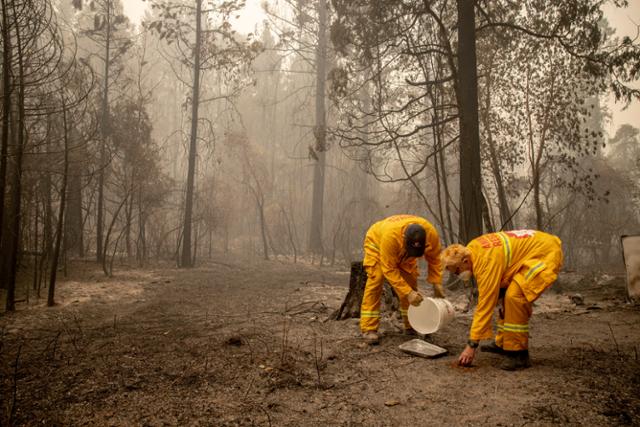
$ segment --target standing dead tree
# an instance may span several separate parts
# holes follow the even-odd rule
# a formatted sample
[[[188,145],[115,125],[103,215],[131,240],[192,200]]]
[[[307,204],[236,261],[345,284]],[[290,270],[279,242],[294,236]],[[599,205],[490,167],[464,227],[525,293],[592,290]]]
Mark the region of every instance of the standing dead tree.
[[[50,287],[54,287],[59,260],[64,254],[64,223],[70,158],[86,141],[81,135],[91,123],[86,114],[89,104],[87,100],[93,86],[92,74],[86,65],[75,61],[76,44],[57,19],[57,12],[51,0],[16,1],[4,0],[2,4],[3,22],[3,45],[11,48],[3,54],[9,59],[3,66],[3,97],[2,158],[0,162],[2,213],[2,232],[0,236],[0,247],[4,255],[1,260],[0,275],[7,288],[6,310],[15,310],[16,291],[21,284],[28,298],[29,285],[22,274],[21,267],[28,264],[33,255],[34,278],[30,281],[39,292],[41,282],[48,276]],[[50,289],[49,302],[53,301],[54,289]],[[71,121],[74,129],[72,138]]]
[[[295,19],[290,19],[287,14],[265,3],[265,10],[279,38],[279,45],[284,51],[292,53],[295,58],[295,73],[308,76],[303,82],[301,78],[294,83],[301,92],[309,91],[307,97],[302,101],[309,116],[313,115],[314,123],[304,125],[313,130],[303,137],[313,136],[313,142],[308,145],[308,158],[313,161],[313,172],[308,221],[308,253],[320,256],[320,264],[325,255],[325,247],[324,242],[326,223],[324,207],[327,202],[326,192],[328,177],[328,168],[327,157],[330,146],[327,139],[327,124],[329,120],[326,103],[328,71],[333,54],[329,41],[329,27],[331,12],[330,2],[323,0],[312,2],[304,2],[293,0],[286,0],[283,5]],[[313,105],[308,101],[313,99]]]
[[[77,19],[82,30],[84,44],[90,44],[85,55],[101,79],[101,88],[96,108],[100,110],[96,115],[99,121],[98,150],[95,165],[96,186],[94,195],[95,205],[95,252],[96,262],[100,262],[103,251],[105,213],[106,214],[105,189],[111,163],[109,143],[110,90],[117,79],[120,71],[116,65],[130,42],[117,33],[126,27],[127,23],[124,15],[117,13],[121,6],[118,0],[100,0],[89,2],[82,0],[73,1],[73,6],[81,11],[78,15]],[[73,186],[77,186],[76,179],[72,179]],[[77,207],[71,206],[76,210],[77,215]],[[72,199],[77,206],[77,201]]]
[[[246,74],[246,67],[261,49],[260,44],[252,41],[250,35],[243,41],[232,28],[232,18],[245,4],[239,0],[222,1],[214,0],[196,0],[194,5],[172,0],[152,0],[151,5],[158,13],[158,19],[145,25],[170,43],[175,43],[179,61],[192,68],[191,96],[188,101],[191,107],[191,115],[188,156],[188,164],[186,182],[182,231],[182,250],[178,261],[179,266],[187,268],[194,265],[192,234],[194,202],[196,183],[196,163],[198,156],[198,132],[202,121],[199,115],[200,104],[211,101],[228,99],[225,95],[208,98],[202,93],[204,88],[202,84],[204,75],[208,71],[219,72],[224,83],[230,86],[239,86]]]
[[[60,180],[57,223],[52,251],[47,298],[47,306],[55,306],[55,291],[59,261],[66,248],[62,247],[66,241],[65,231],[67,202],[70,191],[69,184],[71,158],[76,157],[75,152],[83,150],[87,139],[83,131],[94,129],[91,117],[93,112],[90,108],[89,97],[94,87],[94,76],[90,67],[80,62],[75,60],[75,50],[65,56],[67,60],[60,63],[65,66],[59,71],[59,78],[56,85],[58,92],[59,103],[54,110],[49,112],[53,117],[60,118],[61,129],[57,126],[58,136],[61,140],[59,153],[56,157],[61,157],[62,166],[55,171],[61,175]],[[79,123],[73,129],[70,123]]]
[[[101,67],[102,87],[100,101],[100,134],[97,173],[96,218],[96,260],[99,264],[105,251],[104,245],[104,226],[106,209],[105,198],[107,177],[110,164],[109,151],[111,131],[110,114],[110,94],[113,84],[117,81],[122,70],[121,61],[132,43],[126,35],[128,20],[122,12],[122,7],[119,0],[93,0],[89,2],[84,0],[79,0],[73,3],[78,9],[82,9],[83,1],[90,6],[84,10],[92,27],[84,30],[83,34],[96,44],[96,52],[90,55],[100,59],[93,64],[95,68]]]
[[[362,262],[351,262],[351,268],[350,275],[349,290],[344,300],[338,310],[335,311],[329,318],[333,320],[344,320],[350,318],[356,318],[360,317],[360,307],[364,292],[364,288],[366,283],[367,277],[366,271],[364,269]]]
[[[2,220],[0,239],[0,249],[4,255],[0,262],[0,283],[7,289],[6,310],[15,310],[15,297],[18,269],[29,235],[29,226],[32,222],[28,212],[33,194],[29,179],[34,178],[31,170],[25,172],[25,164],[31,165],[33,148],[38,147],[47,136],[47,127],[43,125],[42,118],[57,108],[53,94],[60,74],[67,73],[61,62],[63,46],[55,17],[54,9],[49,1],[17,1],[3,0],[2,5],[3,33],[3,46],[9,49],[3,53],[3,58],[9,60],[3,63],[3,97],[2,146],[0,164],[0,208]],[[36,169],[42,169],[45,165],[39,164]]]
[[[47,305],[54,306],[55,290],[55,286],[62,239],[64,219],[66,205],[67,187],[69,168],[69,130],[67,118],[67,101],[64,93],[64,89],[61,89],[60,100],[61,98],[63,134],[63,157],[64,155],[63,163],[62,182],[60,190],[60,198],[58,220],[56,235],[56,239],[53,253],[48,292]]]

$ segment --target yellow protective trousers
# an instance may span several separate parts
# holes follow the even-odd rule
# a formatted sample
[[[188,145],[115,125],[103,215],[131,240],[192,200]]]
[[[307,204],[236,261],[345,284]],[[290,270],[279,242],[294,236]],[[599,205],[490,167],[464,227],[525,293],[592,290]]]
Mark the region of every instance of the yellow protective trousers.
[[[497,322],[497,332],[495,337],[495,341],[497,345],[508,351],[512,351],[527,350],[529,337],[529,320],[532,314],[532,302],[527,299],[519,283],[524,283],[522,273],[516,275],[507,288],[505,296],[502,300],[502,307],[499,318]],[[539,289],[543,290],[552,285],[543,281],[542,277],[538,276],[530,281],[528,284],[535,289]]]
[[[384,277],[380,263],[375,263],[374,265],[366,266],[367,280],[365,287],[361,306],[360,317],[360,328],[362,332],[373,331],[377,331],[379,327],[381,299],[383,291]],[[418,272],[417,267],[411,271],[399,270],[403,279],[413,290],[417,290],[417,284]],[[405,329],[409,329],[410,325],[408,321],[407,314],[409,303],[405,296],[399,298],[401,312]]]

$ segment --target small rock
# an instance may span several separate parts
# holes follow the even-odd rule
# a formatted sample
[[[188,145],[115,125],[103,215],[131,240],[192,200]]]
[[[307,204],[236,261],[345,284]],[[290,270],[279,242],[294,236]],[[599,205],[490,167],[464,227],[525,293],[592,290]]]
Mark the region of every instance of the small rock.
[[[584,299],[582,295],[578,293],[571,295],[570,298],[571,302],[577,306],[585,305],[584,304]]]
[[[400,404],[400,401],[393,399],[389,400],[388,399],[385,403],[384,402],[385,406],[395,406]]]
[[[242,344],[242,339],[238,336],[232,336],[228,338],[227,339],[225,342],[227,345],[237,346],[241,346]]]

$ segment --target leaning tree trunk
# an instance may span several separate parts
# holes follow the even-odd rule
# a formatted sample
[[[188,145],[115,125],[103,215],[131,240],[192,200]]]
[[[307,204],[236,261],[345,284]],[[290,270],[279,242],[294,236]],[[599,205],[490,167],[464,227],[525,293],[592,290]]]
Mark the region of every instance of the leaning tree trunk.
[[[350,277],[349,290],[343,302],[338,310],[331,314],[329,318],[333,320],[345,320],[351,318],[359,318],[361,305],[367,280],[367,274],[362,261],[351,262],[351,272]],[[383,290],[381,309],[381,313],[391,311],[397,311],[399,306],[399,301],[395,293],[389,285],[385,282]]]
[[[264,201],[256,200],[260,223],[262,244],[263,244],[263,253],[264,259],[268,261],[270,259],[269,257],[267,233],[267,225],[265,220],[264,207]],[[277,254],[273,255],[277,258]]]
[[[433,119],[434,126],[432,130],[435,143],[435,149],[439,152],[434,157],[434,170],[436,178],[436,182],[438,209],[439,220],[442,231],[445,244],[450,244],[454,242],[453,233],[451,226],[450,210],[448,206],[449,202],[448,197],[447,178],[444,172],[444,150],[441,144],[441,137],[442,130],[438,124],[440,119],[436,108],[434,112]],[[441,184],[444,186],[445,197],[444,202],[447,206],[447,219],[445,220],[443,205],[443,198]],[[428,88],[433,105],[436,105],[436,99],[432,88]],[[441,176],[441,168],[443,172]]]
[[[63,136],[64,140],[64,165],[60,195],[60,200],[56,239],[51,265],[49,285],[47,300],[47,306],[51,307],[55,305],[55,288],[59,258],[60,254],[61,243],[63,239],[63,228],[65,212],[67,192],[67,188],[69,169],[69,155],[68,132],[66,101],[63,94],[62,97]]]
[[[288,216],[285,211],[281,205],[281,211],[283,219],[287,227],[287,234],[291,247],[293,251],[294,259],[293,261],[295,265],[297,261],[298,252],[294,233],[292,229],[292,221],[290,221]]]
[[[491,214],[487,200],[483,193],[481,193],[482,199],[481,198],[482,204],[482,214],[485,230],[486,228],[487,232],[491,233],[495,231],[493,223],[491,216]]]
[[[499,166],[499,164],[494,142],[490,131],[489,129],[487,141],[489,149],[491,170],[493,174],[496,185],[496,189],[498,196],[499,206],[501,225],[500,230],[505,229],[509,230],[514,228],[513,227],[512,215],[509,206],[502,176]]]
[[[120,212],[124,205],[127,203],[128,199],[131,195],[127,194],[119,205],[114,214],[111,220],[109,227],[105,236],[103,253],[102,256],[102,265],[103,271],[107,277],[112,277],[112,268],[107,268],[108,249],[112,232],[115,224],[118,218]],[[119,238],[115,241],[115,247],[113,253],[115,257],[115,255]],[[112,266],[112,262],[110,265]]]
[[[487,146],[488,147],[490,168],[494,178],[498,199],[498,203],[500,215],[500,225],[499,230],[505,229],[509,230],[513,229],[512,217],[507,198],[505,189],[497,151],[493,136],[491,118],[490,114],[491,108],[492,75],[493,57],[491,57],[487,70],[485,93],[485,110],[483,115]]]

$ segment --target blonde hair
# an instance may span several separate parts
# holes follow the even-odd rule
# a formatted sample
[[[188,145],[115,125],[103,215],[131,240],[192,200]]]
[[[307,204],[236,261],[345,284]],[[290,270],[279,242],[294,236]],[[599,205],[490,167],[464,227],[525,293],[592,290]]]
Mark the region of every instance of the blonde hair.
[[[449,246],[441,252],[440,257],[444,267],[445,268],[452,266],[456,267],[462,262],[465,257],[470,257],[471,251],[466,247],[460,244],[455,243]]]

